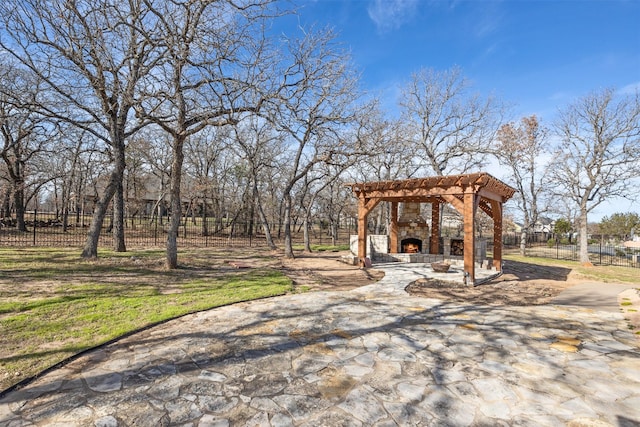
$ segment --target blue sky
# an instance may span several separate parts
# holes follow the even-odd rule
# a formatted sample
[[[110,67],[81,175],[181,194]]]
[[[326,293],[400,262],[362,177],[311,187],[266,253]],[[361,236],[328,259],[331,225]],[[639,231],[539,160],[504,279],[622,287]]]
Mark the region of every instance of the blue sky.
[[[411,73],[425,67],[443,70],[458,66],[477,92],[485,96],[494,95],[513,105],[510,119],[515,120],[533,114],[541,118],[543,124],[550,125],[559,109],[565,108],[577,98],[606,87],[614,87],[622,93],[631,93],[640,88],[640,0],[502,0],[299,0],[299,22],[305,28],[331,26],[338,34],[338,40],[351,51],[356,67],[362,72],[362,87],[380,97],[385,108],[393,114],[400,86],[410,78]],[[599,208],[590,215],[591,222],[614,212],[640,211],[639,203],[618,200]]]
[[[592,91],[607,87],[630,91],[640,87],[640,0],[575,0],[553,1],[506,0],[502,1],[478,0],[303,0],[296,3],[300,5],[300,23],[304,26],[331,26],[339,34],[338,38],[352,53],[356,67],[362,72],[363,87],[385,98],[385,105],[393,106],[397,97],[397,87],[423,66],[443,70],[458,65],[477,91],[485,95],[493,94],[514,104],[514,119],[534,113],[550,122],[557,110]]]

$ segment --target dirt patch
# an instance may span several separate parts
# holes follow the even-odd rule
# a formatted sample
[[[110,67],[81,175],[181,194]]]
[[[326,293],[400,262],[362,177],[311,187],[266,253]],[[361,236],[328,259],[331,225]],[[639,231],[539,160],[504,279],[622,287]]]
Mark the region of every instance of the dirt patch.
[[[535,265],[514,261],[506,261],[504,267],[504,272],[502,276],[489,282],[473,287],[469,287],[459,284],[430,279],[421,279],[410,284],[406,290],[412,295],[438,299],[456,301],[475,304],[492,305],[540,305],[550,303],[552,299],[565,289],[583,281],[574,274],[571,269],[560,267]]]
[[[297,253],[294,259],[281,258],[283,273],[292,279],[296,287],[302,287],[309,290],[321,290],[344,291],[373,283],[384,277],[384,272],[373,269],[362,269],[357,266],[350,265],[340,261],[341,255],[348,255],[348,251],[331,252],[326,251],[310,253]]]
[[[563,290],[585,280],[568,268],[553,266],[543,266],[513,261],[505,261],[503,275],[493,281],[474,287],[467,287],[460,284],[431,279],[421,279],[410,284],[406,289],[410,294],[423,297],[485,305],[538,305],[547,304]],[[333,290],[342,291],[373,283],[384,277],[384,272],[373,269],[362,269],[339,261],[340,257],[349,252],[323,252],[305,253],[299,252],[294,259],[281,258],[283,272],[294,281],[295,286],[302,287],[311,290]]]

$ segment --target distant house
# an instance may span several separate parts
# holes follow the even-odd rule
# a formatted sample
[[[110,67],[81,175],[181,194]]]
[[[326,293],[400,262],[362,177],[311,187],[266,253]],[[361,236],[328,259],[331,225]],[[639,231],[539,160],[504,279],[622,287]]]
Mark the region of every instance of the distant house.
[[[540,217],[533,227],[533,232],[538,233],[549,234],[554,232],[555,224],[555,220],[545,217]]]
[[[628,248],[634,248],[640,249],[640,235],[636,235],[632,229],[631,237],[630,240],[624,242],[623,245]]]
[[[524,225],[518,222],[512,222],[513,225],[509,231],[511,231],[517,233],[521,233]]]
[[[555,221],[549,218],[543,217],[537,221],[533,227],[532,232],[535,234],[548,234],[553,233],[555,225]],[[516,233],[522,232],[523,224],[518,222],[513,222],[513,228]]]

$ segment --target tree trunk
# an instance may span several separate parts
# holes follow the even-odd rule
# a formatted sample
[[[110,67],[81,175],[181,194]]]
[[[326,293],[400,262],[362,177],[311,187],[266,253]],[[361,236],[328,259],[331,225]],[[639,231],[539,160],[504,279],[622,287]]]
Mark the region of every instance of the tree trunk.
[[[581,208],[580,214],[579,235],[579,259],[582,264],[590,264],[589,256],[588,251],[588,238],[587,217],[587,213],[586,208]]]
[[[337,245],[338,235],[338,228],[339,228],[337,223],[332,221],[330,226],[331,228],[331,233],[332,245],[335,246]]]
[[[109,181],[102,196],[96,204],[87,236],[81,257],[86,259],[91,258],[96,258],[100,234],[103,222],[107,212],[108,207],[114,196],[117,190],[119,185],[122,186],[125,167],[124,142],[112,145],[115,156],[115,162],[113,170],[110,175]]]
[[[520,255],[522,256],[526,256],[526,252],[527,234],[527,228],[523,227],[521,231],[520,242]]]
[[[68,232],[68,223],[70,200],[70,196],[71,180],[67,181],[63,179],[62,186],[61,218],[62,224],[62,228],[63,232]],[[70,175],[73,176],[73,170]]]
[[[97,202],[92,217],[91,222],[81,257],[86,259],[91,258],[96,258],[99,238],[103,222],[106,215],[108,206],[112,199],[118,185],[118,181],[121,177],[115,168],[111,175],[108,184],[102,197]]]
[[[252,236],[254,232],[255,207],[255,203],[254,200],[250,200],[247,207],[248,211],[247,216],[247,222],[246,233],[248,236]]]
[[[25,214],[24,195],[24,185],[23,181],[16,181],[14,184],[14,200],[16,215],[16,226],[18,231],[26,232]]]
[[[177,238],[182,217],[180,193],[182,169],[184,158],[183,148],[184,140],[184,136],[179,136],[175,138],[173,150],[173,160],[171,168],[170,199],[171,211],[167,238],[166,257],[166,267],[169,269],[176,269],[178,266],[178,259]]]
[[[124,222],[124,195],[122,179],[118,183],[114,196],[113,205],[114,212],[113,210],[113,247],[115,252],[126,252]]]
[[[529,230],[531,223],[528,218],[528,217],[525,212],[525,217],[523,226],[521,231],[520,240],[520,255],[522,256],[526,256],[526,247],[528,230]]]
[[[382,234],[383,213],[383,212],[382,208],[379,208],[376,217],[375,235],[376,234]]]
[[[254,185],[253,192],[255,201],[256,200],[259,217],[263,227],[265,235],[266,242],[271,250],[275,250],[276,246],[272,238],[269,223],[263,208],[259,195],[257,184],[254,179]]]
[[[287,192],[284,196],[284,254],[285,258],[293,259],[294,255],[292,246],[291,223],[291,212],[292,204],[291,195]]]
[[[69,227],[68,226],[69,209],[68,206],[63,205],[62,212],[62,224],[63,232],[67,232]]]
[[[304,251],[308,253],[312,252],[310,245],[310,227],[309,223],[308,216],[305,216],[303,223],[304,246]]]
[[[6,191],[2,204],[2,217],[4,218],[8,218],[11,216],[10,197],[10,192]]]
[[[203,236],[207,236],[209,235],[208,226],[208,219],[207,200],[206,191],[203,191],[202,200],[203,205],[202,208],[202,216],[201,214],[202,222],[202,234]]]

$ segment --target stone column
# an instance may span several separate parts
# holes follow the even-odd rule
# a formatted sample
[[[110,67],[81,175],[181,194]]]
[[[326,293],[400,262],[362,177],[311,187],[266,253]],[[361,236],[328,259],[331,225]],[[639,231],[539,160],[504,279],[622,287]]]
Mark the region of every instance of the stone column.
[[[449,237],[443,237],[443,254],[445,258],[450,256],[451,254],[451,238]]]

